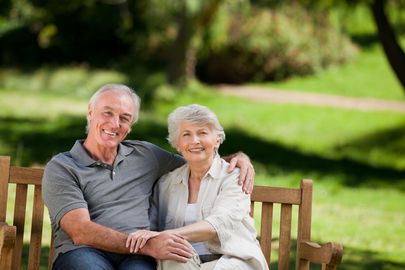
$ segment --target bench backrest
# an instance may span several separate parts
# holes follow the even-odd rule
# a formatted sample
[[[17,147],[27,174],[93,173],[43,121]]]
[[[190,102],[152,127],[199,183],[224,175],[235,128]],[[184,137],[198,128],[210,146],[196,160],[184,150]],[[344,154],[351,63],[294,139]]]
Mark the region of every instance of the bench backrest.
[[[256,220],[260,220],[260,236],[259,240],[262,250],[269,265],[271,257],[273,233],[273,213],[276,206],[280,206],[278,250],[278,269],[289,269],[291,247],[291,243],[293,208],[294,205],[298,206],[297,235],[297,243],[310,240],[311,236],[312,190],[312,180],[302,180],[299,188],[281,188],[265,186],[255,186],[251,198],[251,214]],[[296,256],[296,269],[309,269],[309,261],[303,260]],[[260,217],[254,217],[254,208],[259,206],[261,205]],[[300,254],[298,243],[297,246],[296,254]]]
[[[11,269],[20,269],[22,265],[24,241],[29,244],[29,252],[26,258],[28,270],[36,270],[40,268],[40,264],[42,241],[42,237],[44,218],[44,205],[41,193],[41,186],[43,171],[41,168],[30,168],[10,166],[10,157],[0,156],[0,223],[5,223],[7,216],[7,202],[9,198],[14,198],[14,213],[12,216],[12,223],[16,228],[16,235],[13,252],[12,260],[7,260],[5,254],[1,254],[1,265],[9,264],[4,268],[9,269],[11,264]],[[24,239],[25,226],[27,219],[31,219],[31,230],[29,239]],[[28,196],[30,185],[33,189],[33,196]],[[28,209],[27,206],[32,206],[32,213],[27,213]],[[52,248],[50,248],[49,263],[52,258]],[[12,191],[11,184],[15,184],[15,192]]]

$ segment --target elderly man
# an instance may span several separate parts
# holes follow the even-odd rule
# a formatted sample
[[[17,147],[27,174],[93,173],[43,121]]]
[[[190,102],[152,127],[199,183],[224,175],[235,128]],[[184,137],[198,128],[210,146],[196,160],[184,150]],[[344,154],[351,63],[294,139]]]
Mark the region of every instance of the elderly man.
[[[182,157],[168,152],[148,142],[124,139],[131,130],[131,126],[138,120],[140,104],[139,98],[131,89],[124,85],[109,84],[102,87],[90,99],[87,115],[87,137],[83,140],[78,140],[70,151],[58,154],[46,165],[43,182],[43,197],[50,214],[54,234],[55,260],[52,269],[82,269],[86,270],[99,269],[156,269],[155,259],[166,259],[184,262],[193,254],[188,242],[178,235],[168,233],[164,233],[153,239],[137,254],[131,254],[126,245],[128,234],[137,230],[149,228],[149,198],[155,181],[164,174],[184,164]],[[250,192],[252,188],[254,171],[249,159],[246,155],[239,153],[227,158],[231,162],[230,171],[237,165],[241,170],[240,180],[245,191]]]

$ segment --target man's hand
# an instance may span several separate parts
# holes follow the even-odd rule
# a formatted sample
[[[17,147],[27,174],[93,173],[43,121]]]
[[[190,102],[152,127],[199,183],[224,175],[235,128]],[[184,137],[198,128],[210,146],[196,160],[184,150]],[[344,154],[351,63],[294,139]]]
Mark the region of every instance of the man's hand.
[[[244,186],[242,188],[245,193],[249,194],[252,192],[254,183],[254,177],[255,173],[254,168],[248,156],[242,152],[238,152],[228,157],[224,158],[226,160],[230,163],[230,165],[228,169],[228,173],[233,171],[236,166],[240,169],[239,184]]]
[[[154,257],[155,259],[172,260],[183,262],[187,262],[189,258],[191,258],[193,253],[193,249],[189,242],[188,242],[180,236],[171,232],[166,231],[159,234],[159,235],[149,239],[144,247],[140,251],[144,254]]]

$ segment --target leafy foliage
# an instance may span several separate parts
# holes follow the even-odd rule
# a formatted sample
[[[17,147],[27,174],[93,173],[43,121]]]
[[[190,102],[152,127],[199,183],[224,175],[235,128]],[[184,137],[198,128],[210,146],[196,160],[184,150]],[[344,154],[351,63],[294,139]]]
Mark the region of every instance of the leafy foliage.
[[[313,73],[323,68],[342,63],[351,59],[356,55],[356,49],[349,39],[341,33],[331,24],[327,12],[320,18],[314,18],[304,9],[299,6],[285,6],[276,10],[264,9],[253,9],[247,14],[233,13],[218,23],[222,26],[213,25],[212,36],[212,41],[201,55],[198,71],[201,77],[208,81],[215,82],[242,82],[252,80],[260,81],[265,80],[276,80],[283,79],[292,75],[300,75]],[[222,29],[222,33],[216,32],[218,29]]]

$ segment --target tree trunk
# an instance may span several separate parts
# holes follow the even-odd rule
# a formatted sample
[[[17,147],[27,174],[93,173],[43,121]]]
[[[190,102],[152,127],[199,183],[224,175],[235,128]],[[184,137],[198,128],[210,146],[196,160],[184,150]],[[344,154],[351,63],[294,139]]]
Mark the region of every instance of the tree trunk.
[[[389,22],[385,12],[385,0],[374,0],[371,4],[371,8],[374,20],[376,24],[378,31],[378,35],[386,56],[391,67],[396,75],[402,86],[405,92],[405,54],[397,40],[393,29]]]
[[[177,37],[170,51],[167,75],[168,82],[171,84],[180,84],[184,83],[189,79],[195,78],[195,67],[197,62],[196,53],[196,49],[192,45],[192,38],[200,34],[209,25],[217,11],[222,0],[210,0],[202,9],[199,13],[194,16],[190,15],[185,4],[183,6],[179,16]]]
[[[178,28],[178,32],[175,40],[171,49],[169,53],[169,59],[167,75],[168,82],[171,84],[180,84],[186,81],[187,55],[187,51],[190,45],[191,37],[191,20],[185,5],[183,5],[182,9],[179,16]]]

